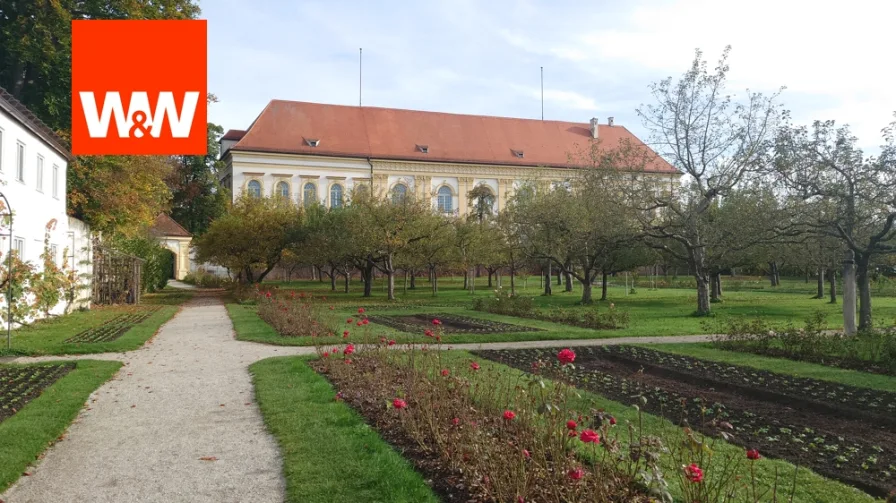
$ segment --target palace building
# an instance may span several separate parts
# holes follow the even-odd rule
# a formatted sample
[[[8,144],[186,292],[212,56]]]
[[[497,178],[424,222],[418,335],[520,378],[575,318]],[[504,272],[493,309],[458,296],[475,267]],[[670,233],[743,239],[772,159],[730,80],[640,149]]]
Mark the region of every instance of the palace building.
[[[328,207],[338,207],[347,203],[352,191],[363,185],[389,197],[403,197],[409,194],[423,200],[430,199],[434,208],[443,213],[461,215],[468,212],[467,194],[476,186],[485,186],[493,194],[495,210],[500,211],[522,182],[536,180],[548,183],[563,183],[578,176],[587,166],[581,161],[595,144],[598,149],[612,148],[622,142],[641,147],[652,154],[641,170],[645,176],[654,176],[660,184],[676,185],[681,173],[650,150],[625,127],[614,124],[612,117],[603,125],[596,119],[583,123],[457,114],[372,107],[347,106],[276,100],[272,100],[246,131],[230,130],[221,139],[221,155],[226,167],[220,174],[222,184],[231,190],[234,198],[246,193],[256,197],[278,195],[306,205],[318,202]]]

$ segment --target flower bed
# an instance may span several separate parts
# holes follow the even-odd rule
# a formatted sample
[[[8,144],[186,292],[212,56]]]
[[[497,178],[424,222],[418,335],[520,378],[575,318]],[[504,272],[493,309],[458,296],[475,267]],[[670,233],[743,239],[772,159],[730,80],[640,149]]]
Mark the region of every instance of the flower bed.
[[[724,334],[716,338],[713,343],[717,348],[814,363],[865,372],[896,376],[896,327],[876,329],[851,336],[830,333],[824,330],[824,316],[819,314],[808,319],[802,329],[791,326],[776,328],[761,320],[749,320],[729,319],[713,331]]]
[[[891,399],[888,393],[790,377],[631,347],[598,347],[577,349],[575,370],[561,377],[576,385],[623,403],[635,403],[650,412],[682,424],[688,424],[709,435],[722,435],[733,442],[800,465],[808,466],[818,473],[846,482],[876,496],[885,496],[896,484],[896,434],[891,426],[879,423],[880,416],[845,412],[847,407],[825,407],[825,400],[867,411],[869,398],[875,397],[879,406]],[[534,349],[524,350],[480,351],[480,355],[528,371],[543,369],[556,350]],[[805,399],[797,399],[800,388]]]
[[[15,366],[8,366],[0,367],[0,422],[13,415],[33,399],[39,396],[44,390],[66,374],[76,366],[73,362],[64,364]]]
[[[71,344],[107,342],[113,341],[119,338],[135,326],[144,321],[157,311],[161,307],[157,307],[142,309],[135,312],[120,315],[97,326],[79,333],[65,340],[64,343]]]
[[[313,301],[313,295],[292,291],[280,294],[275,290],[256,290],[255,294],[258,316],[274,328],[279,335],[285,337],[304,337],[333,336],[336,332],[336,322],[332,315],[333,307]]]
[[[465,333],[477,333],[482,334],[541,331],[541,329],[519,325],[515,325],[481,319],[445,314],[411,314],[407,315],[375,315],[368,318],[371,322],[386,326],[406,333],[419,333],[429,326],[431,320],[435,318],[441,321],[442,330],[444,334]]]
[[[606,312],[600,312],[597,305],[588,307],[569,309],[558,307],[554,307],[550,309],[539,309],[535,308],[531,298],[514,295],[499,289],[495,291],[495,296],[490,298],[479,298],[475,299],[472,306],[474,310],[495,314],[540,320],[597,330],[603,330],[624,328],[629,323],[629,316],[627,312],[617,310],[614,304],[610,304]]]

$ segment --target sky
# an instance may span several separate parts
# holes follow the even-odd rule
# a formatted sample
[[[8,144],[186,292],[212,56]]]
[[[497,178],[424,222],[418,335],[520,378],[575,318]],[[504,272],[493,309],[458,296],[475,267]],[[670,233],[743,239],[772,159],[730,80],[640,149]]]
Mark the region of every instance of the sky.
[[[881,142],[880,130],[894,120],[896,68],[890,61],[896,42],[890,34],[892,19],[896,18],[896,2],[888,0],[815,1],[793,0],[713,0],[551,1],[459,0],[375,1],[199,0],[209,31],[209,89],[221,100],[209,108],[209,120],[228,129],[246,129],[271,99],[357,105],[359,92],[359,48],[363,48],[362,105],[539,119],[541,115],[540,67],[544,68],[544,118],[585,123],[595,116],[603,123],[611,116],[646,141],[649,135],[635,110],[653,102],[649,84],[687,71],[698,47],[713,64],[727,45],[732,45],[728,90],[736,97],[751,91],[780,94],[779,100],[797,123],[831,119],[850,126],[861,147],[873,152]]]

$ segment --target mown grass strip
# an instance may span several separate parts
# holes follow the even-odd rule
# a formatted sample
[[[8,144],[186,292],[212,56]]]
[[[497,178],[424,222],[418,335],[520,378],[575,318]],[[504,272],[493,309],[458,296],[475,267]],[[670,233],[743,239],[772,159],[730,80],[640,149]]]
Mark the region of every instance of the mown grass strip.
[[[64,432],[86,402],[90,394],[115,374],[122,365],[120,362],[107,361],[82,360],[77,362],[76,368],[49,387],[37,398],[31,401],[18,412],[0,423],[0,493],[10,486],[42,452]]]
[[[334,400],[335,393],[330,384],[307,365],[307,357],[279,357],[259,361],[250,366],[257,399],[267,426],[278,442],[283,460],[283,471],[286,482],[287,502],[325,501],[334,503],[377,502],[415,503],[422,502],[438,502],[437,498],[408,461],[395,451],[346,404]]]
[[[745,366],[767,371],[807,378],[811,378],[854,386],[896,392],[896,377],[867,373],[817,364],[786,359],[763,356],[750,353],[716,349],[709,343],[681,344],[643,344],[639,346],[666,352],[735,365]]]

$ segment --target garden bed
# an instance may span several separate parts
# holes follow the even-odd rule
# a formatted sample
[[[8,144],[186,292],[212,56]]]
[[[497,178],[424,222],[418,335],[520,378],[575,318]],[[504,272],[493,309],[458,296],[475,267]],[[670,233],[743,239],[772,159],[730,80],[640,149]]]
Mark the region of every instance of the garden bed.
[[[39,396],[42,392],[75,367],[73,363],[66,364],[14,366],[0,367],[0,422],[12,416],[29,402]]]
[[[419,334],[433,327],[432,320],[437,319],[441,321],[441,329],[444,334],[485,334],[519,332],[530,332],[541,331],[541,329],[519,325],[508,324],[489,320],[444,314],[411,314],[407,315],[376,315],[368,317],[369,321],[395,329],[403,332]]]
[[[90,328],[75,335],[65,340],[64,343],[70,344],[108,342],[115,341],[135,326],[141,323],[147,319],[159,309],[158,306],[120,315],[98,326]]]
[[[893,394],[777,374],[631,347],[578,348],[574,370],[563,377],[576,385],[624,403],[637,404],[650,413],[663,416],[679,424],[687,424],[707,434],[719,435],[724,431],[734,432],[730,441],[748,448],[756,448],[765,454],[808,467],[819,473],[848,483],[876,496],[885,496],[896,484],[896,434],[885,412],[893,402]],[[481,356],[528,371],[552,359],[557,349],[478,351]]]
[[[719,345],[719,349],[749,353],[764,356],[800,361],[851,370],[882,375],[896,376],[896,368],[883,363],[859,358],[842,357],[831,355],[814,355],[798,354],[778,348],[762,348],[745,346]]]

